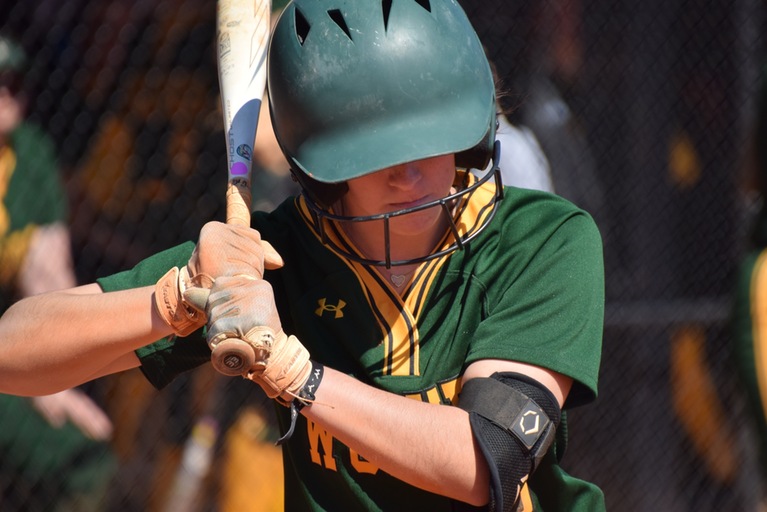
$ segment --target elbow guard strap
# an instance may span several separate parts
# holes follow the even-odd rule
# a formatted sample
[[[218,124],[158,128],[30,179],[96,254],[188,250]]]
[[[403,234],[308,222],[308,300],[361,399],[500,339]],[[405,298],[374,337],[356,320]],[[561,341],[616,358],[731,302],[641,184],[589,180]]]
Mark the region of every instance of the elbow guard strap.
[[[489,511],[503,512],[516,510],[520,489],[539,464],[554,442],[556,429],[562,414],[556,399],[550,391],[532,379],[518,373],[497,373],[488,378],[475,378],[465,384],[460,394],[459,407],[469,412],[472,432],[488,464],[491,480]]]

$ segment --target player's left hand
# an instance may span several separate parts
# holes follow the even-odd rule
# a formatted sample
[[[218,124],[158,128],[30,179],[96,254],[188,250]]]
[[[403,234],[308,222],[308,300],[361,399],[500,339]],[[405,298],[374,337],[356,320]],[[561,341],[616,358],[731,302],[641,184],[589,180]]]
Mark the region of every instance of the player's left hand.
[[[265,268],[274,269],[282,265],[282,259],[271,245],[262,240],[259,232],[249,227],[229,225],[218,222],[209,222],[203,226],[198,242],[186,266],[181,268],[175,267],[159,279],[155,286],[154,304],[157,311],[165,323],[171,327],[176,335],[184,337],[199,329],[206,323],[205,306],[210,287],[217,278],[225,276],[243,276],[261,279]]]
[[[262,240],[259,231],[248,227],[224,224],[220,222],[210,222],[205,224],[201,230],[198,242],[187,265],[189,277],[193,280],[198,276],[206,276],[209,283],[221,276],[248,275],[262,279],[265,268],[271,269],[278,268],[282,265],[282,258],[271,245]],[[201,284],[206,288],[211,287]]]
[[[308,380],[312,369],[308,351],[295,336],[288,336],[284,333],[276,307],[271,286],[267,281],[240,276],[218,278],[211,289],[207,304],[207,312],[209,320],[208,335],[209,346],[213,349],[223,340],[233,338],[241,339],[252,347],[256,356],[256,362],[243,376],[257,382],[265,391],[270,398],[275,398],[284,403],[289,403],[297,396]]]

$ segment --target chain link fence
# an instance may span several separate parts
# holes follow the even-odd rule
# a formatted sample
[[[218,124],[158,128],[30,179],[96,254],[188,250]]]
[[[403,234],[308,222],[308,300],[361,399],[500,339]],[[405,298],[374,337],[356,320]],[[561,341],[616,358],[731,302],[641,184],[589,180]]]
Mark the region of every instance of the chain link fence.
[[[757,202],[741,188],[751,141],[760,71],[765,60],[765,3],[758,0],[552,0],[541,1],[463,0],[462,4],[485,45],[506,94],[502,105],[512,123],[532,130],[548,161],[555,191],[590,211],[597,221],[605,242],[607,289],[604,350],[599,399],[594,405],[569,412],[571,441],[565,460],[566,469],[603,487],[610,511],[757,511],[764,479],[757,464],[752,433],[730,359],[729,310],[735,271]],[[31,118],[53,138],[69,198],[74,257],[78,279],[84,283],[129,267],[150,254],[196,236],[204,221],[222,220],[226,162],[215,63],[215,2],[199,0],[43,0],[22,2],[5,0],[0,11],[0,32],[16,37],[29,53],[31,65],[24,82]],[[177,475],[184,474],[183,447],[193,441],[204,449],[218,432],[210,469],[198,483],[195,510],[279,510],[279,456],[274,453],[267,406],[239,383],[223,382],[203,368],[158,393],[133,372],[101,379],[84,387],[107,411],[117,426],[112,447],[120,462],[114,485],[96,510],[178,510]],[[254,191],[258,208],[269,208],[294,189],[274,148],[262,158]],[[211,409],[209,397],[224,386],[226,399]],[[216,423],[195,423],[204,413]],[[238,462],[235,451],[251,458]]]

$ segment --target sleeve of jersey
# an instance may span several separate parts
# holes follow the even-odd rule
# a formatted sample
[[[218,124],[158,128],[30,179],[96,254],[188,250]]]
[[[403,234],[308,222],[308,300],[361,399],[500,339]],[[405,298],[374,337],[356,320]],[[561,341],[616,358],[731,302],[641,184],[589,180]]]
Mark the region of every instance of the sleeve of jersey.
[[[478,327],[471,341],[469,361],[491,358],[512,360],[542,367],[571,377],[575,382],[565,406],[570,407],[590,402],[596,397],[602,342],[604,311],[604,269],[601,237],[592,219],[586,213],[568,216],[537,248],[526,267],[502,293],[496,295],[495,303],[489,303],[487,315]]]
[[[184,338],[171,337],[162,339],[135,351],[141,362],[141,370],[152,385],[159,389],[164,387],[180,374],[210,361],[210,351],[205,340],[204,329],[200,329],[198,332]],[[105,292],[115,291],[152,285],[173,266],[180,267],[187,264],[195,245],[189,242],[157,254],[141,262],[130,270],[96,280]]]

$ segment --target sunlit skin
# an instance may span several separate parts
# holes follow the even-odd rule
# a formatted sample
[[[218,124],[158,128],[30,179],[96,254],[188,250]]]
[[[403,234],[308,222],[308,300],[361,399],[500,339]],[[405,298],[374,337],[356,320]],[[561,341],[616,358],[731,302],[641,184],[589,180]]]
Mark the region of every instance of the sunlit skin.
[[[450,154],[409,162],[391,167],[348,181],[348,191],[339,202],[337,209],[342,215],[360,217],[392,212],[425,204],[442,198],[454,192],[452,186],[455,174],[455,164],[454,155]],[[395,217],[390,220],[391,256],[393,260],[415,258],[429,253],[447,229],[447,220],[440,206],[413,213]],[[383,221],[347,223],[343,227],[361,250],[370,258],[383,259],[385,255],[383,232]]]

